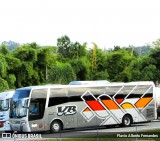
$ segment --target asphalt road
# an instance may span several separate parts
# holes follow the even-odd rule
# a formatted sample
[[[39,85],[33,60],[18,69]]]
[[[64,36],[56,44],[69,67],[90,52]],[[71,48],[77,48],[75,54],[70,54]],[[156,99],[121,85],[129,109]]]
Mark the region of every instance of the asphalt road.
[[[75,138],[90,137],[94,137],[105,136],[105,137],[113,135],[114,138],[115,136],[116,138],[117,134],[123,135],[125,133],[137,133],[140,131],[142,131],[154,129],[160,129],[160,120],[156,120],[148,123],[144,123],[134,124],[130,127],[122,127],[118,126],[114,127],[109,126],[105,127],[106,126],[100,127],[95,127],[75,129],[65,130],[64,131],[60,133],[52,134],[50,132],[40,133],[32,133],[28,135],[29,134],[18,134],[16,137],[12,136],[12,138],[3,138],[2,140],[2,135],[1,133],[0,140],[7,141],[16,141],[25,140],[29,139],[29,138],[33,140],[34,139],[41,139],[39,138],[45,139],[49,139],[54,138],[58,139],[65,138]],[[160,139],[160,134],[159,137]]]
[[[95,136],[106,135],[106,136],[108,135],[120,133],[129,132],[129,133],[134,132],[144,131],[154,129],[160,129],[160,120],[156,120],[148,123],[144,123],[134,124],[130,127],[111,126],[104,127],[106,126],[100,127],[94,127],[82,129],[83,128],[79,129],[76,129],[66,130],[61,133],[54,134],[48,133],[50,132],[43,134],[42,133],[42,138],[64,138],[81,137],[91,137]]]

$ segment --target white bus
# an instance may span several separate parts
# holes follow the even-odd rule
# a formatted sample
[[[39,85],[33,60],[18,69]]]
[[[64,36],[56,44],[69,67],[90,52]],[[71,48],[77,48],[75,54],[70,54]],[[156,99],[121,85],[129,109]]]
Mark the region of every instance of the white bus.
[[[10,128],[9,119],[10,107],[10,103],[9,105],[11,98],[12,98],[15,91],[13,90],[8,90],[10,91],[1,92],[0,95],[0,131],[5,131],[7,132],[11,130]]]
[[[156,106],[154,97],[155,87],[153,82],[136,82],[132,83],[113,83],[93,85],[57,85],[35,86],[26,87],[17,89],[15,93],[11,102],[12,106],[10,115],[11,127],[13,131],[22,132],[33,132],[44,131],[59,132],[64,129],[70,128],[74,128],[94,126],[114,125],[117,124],[125,126],[129,126],[133,123],[142,122],[146,122],[155,119],[156,111]]]

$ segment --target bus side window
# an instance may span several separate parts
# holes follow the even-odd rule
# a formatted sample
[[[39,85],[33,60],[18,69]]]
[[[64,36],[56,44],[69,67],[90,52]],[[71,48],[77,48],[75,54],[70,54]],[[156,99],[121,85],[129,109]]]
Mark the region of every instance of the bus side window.
[[[49,102],[48,107],[54,106],[57,105],[64,104],[68,102],[68,97],[64,96],[65,97],[51,97],[49,98]]]
[[[70,96],[69,98],[69,102],[81,102],[82,100],[80,96]]]
[[[68,102],[68,96],[66,95],[67,93],[67,89],[63,88],[54,89],[56,88],[52,88],[50,89],[50,93],[48,107],[56,106],[57,105],[64,104]]]

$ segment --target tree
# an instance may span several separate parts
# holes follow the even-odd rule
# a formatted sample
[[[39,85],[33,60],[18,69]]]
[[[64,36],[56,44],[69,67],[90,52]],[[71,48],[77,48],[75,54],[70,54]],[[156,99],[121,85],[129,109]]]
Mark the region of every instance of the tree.
[[[16,73],[18,77],[18,74],[21,68],[22,64],[20,60],[14,57],[9,54],[5,56],[5,59],[8,65],[7,70],[7,74],[6,79],[8,83],[9,88],[12,89],[16,88],[16,79],[17,81],[16,77]]]
[[[56,47],[50,46],[48,47],[44,47],[37,50],[37,61],[35,63],[37,73],[38,72],[40,80],[41,83],[45,83],[47,81],[48,77],[48,70],[55,64],[57,56],[56,51],[57,50]]]
[[[101,71],[96,73],[95,73],[92,79],[93,80],[108,80],[109,76],[107,71]]]
[[[2,44],[0,50],[0,54],[1,52],[4,56],[5,55],[9,54],[9,51],[6,45],[4,44]]]
[[[153,81],[157,82],[155,81],[159,82],[160,80],[160,39],[159,39],[154,42],[153,43],[152,48],[150,52],[149,57],[153,59],[152,63],[153,61],[152,65],[155,65],[155,67],[152,66],[152,70],[154,68],[157,70],[153,72],[155,73],[153,80],[154,79]]]
[[[130,68],[132,69],[130,69],[131,71],[131,80],[129,81],[138,81],[142,80],[142,74],[141,69],[142,71],[143,58],[139,57],[135,57],[133,58],[132,56],[132,60]]]
[[[90,63],[88,59],[86,58],[88,57],[82,57],[78,59],[71,60],[70,63],[72,67],[73,68],[77,78],[77,80],[89,80],[90,78]]]
[[[28,46],[34,49],[39,49],[41,47],[35,42],[31,42],[33,43],[28,44]]]
[[[125,82],[130,81],[131,77],[131,69],[130,65],[131,65],[132,58],[130,54],[130,53],[125,50],[121,49],[123,50],[114,51],[110,52],[109,53],[107,56],[107,70],[109,75],[109,79],[112,81],[120,81]]]
[[[6,79],[8,83],[8,87],[11,89],[15,89],[16,87],[15,86],[16,78],[14,74],[8,74],[7,79]]]
[[[0,55],[0,76],[1,78],[5,78],[7,75],[7,71],[8,65],[6,61],[4,56],[1,54]]]
[[[75,80],[76,78],[76,76],[73,70],[73,69],[69,63],[64,63],[56,62],[56,63],[49,71],[49,75],[48,73],[49,77],[48,78],[48,82],[62,84],[67,84],[71,81]]]
[[[73,43],[73,41],[72,43],[69,37],[65,35],[66,36],[62,36],[62,37],[57,39],[57,41],[58,53],[62,55],[62,57],[72,59],[77,59],[86,55],[86,43],[85,43],[82,45],[78,42]]]
[[[27,44],[20,46],[20,47],[15,49],[12,54],[13,56],[21,60],[22,61],[27,61],[25,60],[29,61],[32,61],[33,62],[37,61],[37,54],[36,50],[30,47],[29,44]]]
[[[89,53],[88,58],[91,63],[90,74],[90,79],[93,80],[97,80],[106,79],[104,80],[108,79],[108,74],[106,66],[107,57],[107,53],[104,49],[104,52],[102,49],[98,48],[98,47],[94,42],[93,44],[93,48],[89,50]]]
[[[9,89],[9,87],[7,81],[2,78],[0,78],[0,92],[2,92]]]
[[[68,55],[69,51],[70,43],[71,43],[70,38],[66,35],[62,36],[62,37],[57,39],[57,41],[58,53],[62,54],[63,57],[66,58],[70,55]]]
[[[13,57],[14,57],[18,58],[21,62],[21,66],[18,67],[18,71],[16,73],[15,71],[16,83],[16,87],[21,87],[30,85],[34,85],[39,84],[39,77],[38,73],[35,69],[34,67],[34,63],[36,63],[37,59],[37,53],[36,49],[33,48],[28,45],[30,44],[25,44],[27,45],[23,45],[20,47],[15,49],[12,53]]]
[[[156,66],[151,64],[142,69],[141,73],[142,77],[141,75],[143,81],[154,81],[155,80],[156,72],[157,74]]]
[[[18,68],[19,70],[19,66],[20,68],[22,64],[21,60],[11,55],[7,55],[6,54],[5,59],[8,65],[7,69],[9,70],[7,70],[9,74],[10,73],[15,73],[15,70],[16,72]]]

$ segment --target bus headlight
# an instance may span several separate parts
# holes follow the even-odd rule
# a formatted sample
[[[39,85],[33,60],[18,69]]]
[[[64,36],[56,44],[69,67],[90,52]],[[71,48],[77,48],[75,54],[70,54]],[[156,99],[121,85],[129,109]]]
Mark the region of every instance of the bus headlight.
[[[21,124],[23,127],[26,123],[26,121],[22,121]]]
[[[8,124],[11,124],[11,121],[8,121]]]

